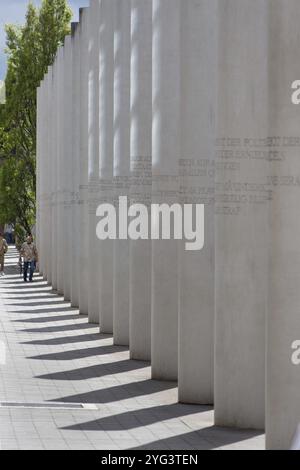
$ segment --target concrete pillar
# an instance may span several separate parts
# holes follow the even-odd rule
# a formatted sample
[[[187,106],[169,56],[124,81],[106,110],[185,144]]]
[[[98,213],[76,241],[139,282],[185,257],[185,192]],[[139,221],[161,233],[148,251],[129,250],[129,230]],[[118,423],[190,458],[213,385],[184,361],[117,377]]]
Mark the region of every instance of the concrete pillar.
[[[40,250],[40,226],[41,206],[40,191],[41,189],[40,182],[41,154],[42,149],[41,144],[42,144],[41,137],[41,131],[42,133],[41,124],[41,119],[42,97],[42,82],[37,89],[37,112],[36,110],[37,115],[36,136],[36,246],[39,252]]]
[[[99,0],[92,0],[90,6],[90,23],[89,27],[90,31],[89,38],[89,72],[88,81],[89,91],[88,122],[88,170],[89,192],[89,246],[88,273],[89,277],[88,284],[88,308],[89,322],[94,323],[99,323],[99,281],[98,266],[99,262],[98,257],[98,241],[96,235],[96,210],[99,203],[99,20],[100,4]]]
[[[52,218],[52,183],[52,179],[47,177],[51,168],[50,160],[53,150],[53,143],[47,129],[51,126],[53,109],[51,108],[50,99],[52,87],[53,73],[49,66],[45,79],[45,97],[44,120],[44,139],[45,145],[43,186],[45,193],[45,208],[43,224],[44,235],[43,239],[44,265],[44,278],[49,283],[50,278],[48,273],[52,272],[51,255],[51,249],[49,246],[49,241],[50,235],[48,230],[47,232],[47,227],[49,227],[49,219]]]
[[[59,100],[58,95],[58,56],[56,58],[52,68],[52,84],[51,89],[52,101],[50,105],[50,116],[51,124],[50,128],[51,150],[52,163],[51,164],[51,199],[52,213],[51,238],[50,242],[51,250],[52,288],[57,291],[58,268],[57,270],[58,244],[58,238],[57,234],[58,226],[58,144],[59,146],[58,137],[58,124],[57,120]]]
[[[47,74],[47,100],[45,104],[45,121],[44,119],[45,131],[44,138],[47,143],[46,159],[45,164],[45,174],[44,183],[48,189],[47,188],[48,198],[48,207],[47,211],[48,213],[44,228],[45,234],[44,238],[45,244],[45,251],[47,259],[47,280],[49,284],[52,284],[53,276],[52,256],[51,233],[51,229],[48,228],[53,226],[53,186],[54,182],[52,172],[54,143],[52,139],[53,114],[54,112],[52,100],[53,84],[53,67],[49,66]]]
[[[293,104],[291,99],[293,91],[291,87],[292,83],[300,78],[299,47],[299,27],[300,3],[295,0],[284,2],[275,0],[270,3],[270,80],[269,85],[270,147],[270,167],[269,180],[272,190],[272,200],[270,204],[270,238],[269,249],[270,257],[269,280],[269,297],[267,323],[267,377],[266,408],[266,432],[267,450],[287,450],[292,448],[293,437],[295,437],[293,448],[297,448],[297,439],[299,442],[299,430],[296,434],[300,421],[299,394],[300,386],[300,368],[299,364],[300,326],[299,306],[300,302],[300,244],[299,204],[300,168],[299,154],[300,140],[300,112],[299,105]]]
[[[43,90],[42,95],[43,95],[41,115],[42,129],[42,137],[43,147],[41,163],[41,195],[42,203],[41,226],[41,263],[43,276],[46,281],[47,269],[47,260],[45,248],[46,246],[46,233],[45,228],[47,209],[47,198],[45,178],[46,168],[46,161],[48,146],[48,141],[45,130],[46,128],[46,111],[48,103],[47,74],[45,74],[43,82]]]
[[[130,41],[131,7],[130,0],[115,0],[114,5],[114,115],[114,192],[117,214],[119,217],[118,208],[119,196],[129,196],[130,184]],[[114,344],[118,345],[129,346],[129,240],[125,240],[117,239],[114,244],[114,263],[113,286],[113,322]]]
[[[152,51],[152,0],[131,0],[131,112],[130,151],[131,179],[130,200],[131,204],[145,204],[149,209],[151,204],[152,178]],[[130,240],[130,358],[137,360],[150,360],[151,356],[151,240]]]
[[[215,421],[217,425],[264,429],[265,395],[265,327],[267,279],[267,200],[269,195],[266,183],[268,153],[266,145],[268,114],[268,0],[243,0],[223,0],[219,2],[218,107],[217,111],[216,184],[216,330],[215,343]]]
[[[44,142],[43,138],[44,128],[43,115],[45,104],[45,76],[41,82],[37,97],[37,104],[38,108],[37,111],[38,135],[37,158],[37,172],[38,176],[37,199],[37,206],[39,213],[38,220],[39,218],[39,228],[38,233],[37,244],[39,252],[39,271],[43,276],[44,264],[43,239],[43,225],[44,203],[43,173],[44,157]]]
[[[80,174],[80,99],[80,31],[79,24],[77,23],[72,25],[72,43],[73,47],[72,64],[72,113],[73,117],[72,126],[72,171],[71,175],[72,179],[72,229],[70,235],[71,250],[72,254],[71,267],[71,290],[70,288],[71,304],[74,307],[79,307],[79,275],[80,271],[79,256],[79,237],[80,215],[79,196]]]
[[[78,233],[79,251],[79,309],[81,314],[88,314],[88,248],[88,222],[89,218],[88,209],[88,44],[89,8],[82,8],[80,11],[80,121],[80,181],[79,194],[80,216],[80,221]]]
[[[179,375],[178,379],[179,401],[187,403],[212,404],[214,383],[213,369],[214,357],[214,178],[216,82],[217,48],[217,0],[188,0],[182,10],[182,33],[181,68],[182,72],[181,121],[180,191],[182,204],[205,204],[205,244],[202,251],[186,251],[185,241],[180,244],[179,307]]]
[[[113,189],[112,185],[113,171],[113,121],[114,109],[113,104],[114,82],[114,39],[113,30],[114,0],[101,0],[100,9],[100,66],[99,76],[100,80],[99,85],[99,134],[100,138],[99,161],[100,191],[100,199],[101,203],[113,203]],[[99,254],[99,281],[100,285],[99,294],[100,332],[106,334],[112,334],[113,328],[113,241],[109,240],[102,241],[98,240]]]
[[[52,196],[51,192],[52,190],[51,185],[52,181],[47,176],[51,170],[51,145],[49,133],[47,130],[52,128],[51,115],[51,109],[49,110],[50,95],[52,88],[52,68],[49,67],[48,72],[45,77],[44,82],[44,91],[42,115],[43,123],[42,137],[43,141],[43,156],[42,165],[41,188],[43,196],[43,210],[41,220],[41,230],[42,234],[41,239],[41,249],[40,247],[43,273],[43,278],[49,282],[51,282],[52,277],[51,266],[51,261],[50,254],[51,250],[49,244],[51,238],[50,235],[49,230],[47,230],[48,225],[52,220]]]
[[[65,101],[64,78],[64,49],[62,45],[58,50],[57,57],[57,95],[58,101],[56,118],[57,132],[56,136],[57,140],[57,156],[58,160],[57,167],[57,226],[56,233],[57,255],[57,290],[60,295],[64,295],[64,261],[65,257],[64,248],[64,244],[62,240],[63,228],[65,224],[64,215],[64,174],[65,176],[64,167],[65,163],[64,146],[64,140],[65,136],[64,131],[64,117]]]
[[[45,89],[44,77],[40,84],[40,86],[37,90],[37,163],[36,161],[37,169],[36,168],[37,176],[37,195],[36,199],[37,215],[37,237],[36,241],[39,254],[39,272],[43,274],[44,263],[43,242],[43,226],[42,224],[44,207],[43,180],[44,149],[44,142],[43,138],[44,126],[43,112],[44,114],[45,101],[44,97]]]
[[[64,196],[64,224],[62,228],[63,238],[62,242],[64,246],[64,296],[65,300],[70,301],[71,295],[71,261],[72,255],[71,248],[70,235],[72,228],[71,198],[72,182],[72,178],[71,176],[73,160],[72,151],[72,122],[73,118],[72,107],[72,47],[71,36],[66,36],[64,44],[64,99],[65,103],[64,116]]]
[[[171,205],[178,202],[178,167],[180,154],[180,18],[182,1],[178,0],[153,0],[153,120],[152,135],[153,203],[163,203]],[[153,379],[177,380],[178,371],[178,240],[155,240],[152,244],[152,330],[151,346],[152,374]],[[159,220],[153,218],[152,223],[158,224]]]

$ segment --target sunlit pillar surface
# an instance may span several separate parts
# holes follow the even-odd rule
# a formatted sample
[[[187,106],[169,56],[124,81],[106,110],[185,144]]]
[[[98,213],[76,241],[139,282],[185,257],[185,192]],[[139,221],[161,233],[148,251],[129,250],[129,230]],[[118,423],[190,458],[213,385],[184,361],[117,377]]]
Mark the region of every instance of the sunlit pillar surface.
[[[131,120],[130,153],[131,180],[130,199],[131,204],[145,204],[150,210],[152,183],[152,97],[152,0],[131,0],[131,7]],[[151,356],[151,240],[130,240],[130,308],[129,312],[130,318],[129,324],[130,328],[130,358],[138,360],[150,360]]]
[[[43,117],[43,130],[42,143],[44,150],[43,175],[41,184],[42,188],[42,192],[47,191],[47,220],[43,219],[41,229],[43,233],[41,246],[39,250],[39,257],[42,262],[44,278],[46,278],[48,282],[52,284],[52,279],[53,275],[52,270],[52,261],[51,263],[52,255],[51,238],[52,216],[52,186],[53,184],[51,170],[52,172],[52,164],[53,144],[50,137],[52,130],[52,113],[53,111],[51,101],[53,82],[53,66],[49,66],[44,81],[46,96],[44,96]]]
[[[64,117],[64,127],[65,131],[64,136],[64,215],[64,224],[62,228],[63,236],[62,242],[64,246],[64,298],[69,301],[71,297],[71,259],[72,255],[71,250],[71,239],[70,235],[72,230],[72,222],[71,218],[72,214],[71,210],[72,174],[72,166],[73,162],[72,151],[72,122],[73,118],[72,107],[72,41],[71,36],[66,36],[64,46],[64,98],[65,102]]]
[[[70,239],[72,256],[71,265],[71,287],[70,291],[71,297],[71,303],[73,307],[79,307],[79,278],[80,274],[79,253],[79,231],[80,217],[79,196],[80,174],[80,88],[80,31],[79,24],[77,23],[72,26],[72,45],[73,49],[72,60],[72,112],[73,116],[72,131],[72,172],[70,176],[72,179],[72,230],[70,234]]]
[[[58,105],[59,100],[58,97],[58,59],[57,56],[52,67],[52,80],[51,91],[52,101],[48,103],[50,124],[49,131],[49,135],[51,147],[51,192],[52,222],[50,230],[50,240],[52,279],[52,286],[55,291],[57,288],[57,280],[58,276],[57,263],[58,250],[57,239],[58,211],[58,131],[58,121],[57,123]]]
[[[268,0],[224,0],[219,2],[219,25],[217,137],[216,154],[216,230],[216,326],[215,349],[215,421],[217,425],[263,429],[265,418],[265,331],[268,253],[267,232],[267,204],[269,195],[267,184],[267,164],[269,156],[267,147],[268,115]]]
[[[89,231],[88,264],[88,314],[90,323],[99,323],[99,280],[98,267],[99,263],[98,254],[98,241],[96,235],[96,210],[99,203],[99,42],[100,0],[94,0],[90,2],[89,28],[90,30],[88,40],[88,94],[88,170],[89,192],[89,218],[88,227]]]
[[[41,209],[41,199],[40,192],[41,184],[40,186],[41,168],[41,154],[42,150],[41,145],[41,139],[42,125],[41,120],[42,98],[42,92],[43,86],[42,81],[37,89],[37,120],[36,143],[36,245],[39,252],[40,252],[40,231],[41,223],[40,225]],[[40,270],[41,273],[41,267]]]
[[[116,208],[118,208],[119,196],[129,196],[130,182],[130,41],[131,9],[130,0],[115,0],[114,5],[114,165],[113,169],[114,183],[114,193]],[[114,244],[114,263],[113,286],[113,322],[114,344],[125,346],[129,346],[129,240],[117,239]],[[116,214],[120,215],[118,209]]]
[[[300,298],[300,224],[299,220],[300,182],[300,106],[292,103],[292,83],[300,78],[299,45],[299,31],[300,3],[295,0],[287,2],[273,0],[270,9],[270,73],[269,94],[270,137],[275,137],[270,142],[270,183],[272,191],[272,199],[270,205],[270,243],[269,296],[267,326],[267,382],[266,405],[266,426],[267,448],[273,450],[286,450],[291,448],[294,436],[294,448],[299,447],[300,400],[300,316],[299,312]]]
[[[78,229],[79,261],[79,309],[81,314],[88,314],[88,249],[88,157],[88,42],[89,8],[82,8],[80,11],[80,100],[80,179],[79,194],[80,216],[80,223]]]
[[[113,28],[114,6],[114,0],[101,0],[100,9],[100,66],[99,75],[100,79],[99,86],[99,137],[100,141],[99,158],[100,194],[100,199],[101,203],[113,203],[113,188],[112,184],[113,174],[113,124],[114,108],[113,104],[114,84],[114,32]],[[99,295],[100,333],[112,334],[113,328],[113,241],[109,240],[99,241],[98,243],[99,251]]]
[[[43,174],[44,154],[43,133],[44,129],[43,114],[45,106],[44,95],[44,77],[39,86],[37,90],[37,171],[37,197],[36,201],[37,211],[37,237],[36,241],[38,250],[40,255],[39,264],[39,270],[40,274],[43,274],[44,261],[44,255],[42,247],[43,235],[43,227],[42,223],[44,206],[43,208]]]
[[[179,190],[178,177],[180,150],[180,21],[182,2],[178,0],[153,0],[153,117],[152,138],[153,203],[163,203],[171,205],[178,202]],[[155,240],[152,244],[152,332],[151,344],[152,378],[157,379],[176,380],[178,373],[178,240]],[[159,224],[158,217],[151,222]]]
[[[47,204],[48,206],[47,197],[47,184],[46,180],[47,166],[48,140],[46,131],[47,125],[48,96],[48,76],[49,75],[45,74],[43,82],[43,102],[41,122],[42,122],[42,140],[43,144],[42,159],[41,195],[42,201],[42,209],[41,232],[42,230],[41,239],[41,258],[43,274],[44,279],[47,280],[47,247],[46,238],[47,236],[45,228],[47,221]]]
[[[181,242],[179,264],[179,376],[178,380],[179,400],[187,403],[212,404],[214,381],[213,371],[214,355],[214,177],[215,127],[217,45],[217,0],[190,0],[185,3],[182,11],[181,60],[182,81],[181,94],[181,148],[180,171],[180,191],[182,204],[205,204],[205,227],[204,246],[201,251],[195,246],[196,251],[186,251],[186,241]]]
[[[57,290],[59,294],[64,295],[64,250],[63,235],[64,231],[63,228],[65,223],[64,216],[64,167],[65,163],[64,146],[64,108],[65,104],[64,81],[64,49],[62,45],[58,50],[57,57],[58,61],[57,66],[57,99],[58,97],[57,106],[57,112],[53,118],[56,117],[57,133],[56,135],[57,139],[57,225],[56,229],[57,263]]]

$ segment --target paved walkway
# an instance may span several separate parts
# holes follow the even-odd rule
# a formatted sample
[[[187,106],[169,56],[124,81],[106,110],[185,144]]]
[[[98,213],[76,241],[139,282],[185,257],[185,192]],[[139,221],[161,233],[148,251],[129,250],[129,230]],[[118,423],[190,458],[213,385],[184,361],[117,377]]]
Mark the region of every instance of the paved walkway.
[[[211,408],[177,404],[177,393],[176,384],[150,380],[149,363],[130,361],[127,348],[114,347],[112,337],[100,335],[97,326],[88,324],[87,317],[81,315],[51,289],[40,277],[36,276],[33,284],[24,284],[16,270],[17,259],[15,250],[10,248],[7,258],[6,275],[0,281],[0,449],[101,449],[106,450],[129,449],[189,449],[264,449],[264,436],[251,432],[218,428],[213,426],[213,412]]]

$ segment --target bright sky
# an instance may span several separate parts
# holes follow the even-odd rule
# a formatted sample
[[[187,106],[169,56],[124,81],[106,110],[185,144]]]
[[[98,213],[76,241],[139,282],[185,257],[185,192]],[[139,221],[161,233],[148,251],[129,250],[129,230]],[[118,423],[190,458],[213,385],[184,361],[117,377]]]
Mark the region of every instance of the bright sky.
[[[8,23],[19,24],[23,24],[27,7],[29,0],[0,0],[0,80],[3,80],[5,78],[6,68],[6,57],[4,52],[5,46],[5,36],[4,25]],[[88,6],[90,0],[69,0],[69,3],[74,13],[73,21],[78,20],[78,12],[80,7]],[[35,5],[39,5],[41,0],[31,0]]]

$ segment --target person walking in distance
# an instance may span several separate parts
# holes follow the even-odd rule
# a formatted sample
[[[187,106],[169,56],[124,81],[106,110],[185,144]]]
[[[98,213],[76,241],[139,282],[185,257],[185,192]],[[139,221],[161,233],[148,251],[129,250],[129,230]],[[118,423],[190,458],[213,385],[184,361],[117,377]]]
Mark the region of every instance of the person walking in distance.
[[[0,275],[3,276],[4,274],[4,266],[5,254],[6,254],[8,250],[8,246],[6,241],[2,234],[0,234]]]
[[[33,276],[36,266],[38,262],[38,253],[35,244],[34,244],[32,235],[28,235],[26,241],[22,246],[20,252],[20,256],[23,257],[24,261],[24,272],[23,270],[24,278],[24,282],[27,282],[28,272],[29,270],[29,281],[32,282],[33,280]]]

